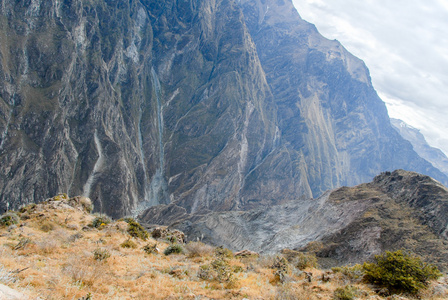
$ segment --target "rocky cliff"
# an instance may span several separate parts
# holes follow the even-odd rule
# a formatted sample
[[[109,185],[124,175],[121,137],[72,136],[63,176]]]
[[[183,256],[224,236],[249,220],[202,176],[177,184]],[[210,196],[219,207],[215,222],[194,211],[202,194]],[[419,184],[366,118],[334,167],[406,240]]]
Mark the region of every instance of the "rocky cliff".
[[[0,8],[0,205],[2,210],[41,200],[61,192],[87,195],[94,201],[95,209],[116,217],[141,212],[151,206],[173,203],[189,213],[249,209],[322,194],[326,189],[363,182],[386,169],[403,168],[428,174],[446,183],[448,178],[417,155],[410,144],[391,128],[385,107],[372,88],[367,70],[363,63],[351,55],[337,42],[324,39],[312,25],[302,20],[290,1],[176,0],[157,1],[153,0],[116,1],[92,0],[42,0],[22,1],[2,0]]]
[[[386,250],[394,251],[398,249],[404,249],[417,253],[444,268],[448,269],[448,189],[430,177],[412,172],[399,170],[392,172],[387,172],[375,177],[373,181],[353,187],[342,187],[328,192],[316,199],[303,199],[285,204],[245,211],[217,212],[201,215],[191,215],[181,208],[172,205],[154,207],[141,216],[142,220],[151,223],[164,223],[185,232],[190,240],[201,239],[212,244],[225,246],[235,250],[247,249],[264,252],[276,252],[285,248],[307,250],[313,249],[324,264],[332,265],[362,262]]]

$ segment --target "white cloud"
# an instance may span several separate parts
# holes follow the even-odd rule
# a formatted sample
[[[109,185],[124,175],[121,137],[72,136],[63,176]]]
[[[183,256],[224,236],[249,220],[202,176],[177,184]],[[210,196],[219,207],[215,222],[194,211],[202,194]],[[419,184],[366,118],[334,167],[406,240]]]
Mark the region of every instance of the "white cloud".
[[[448,15],[448,0],[413,1],[393,0],[292,0],[302,18],[314,24],[323,35],[330,39],[337,39],[352,53],[365,61],[370,71],[374,87],[387,105],[391,117],[399,118],[422,131],[430,144],[439,148],[448,154]]]

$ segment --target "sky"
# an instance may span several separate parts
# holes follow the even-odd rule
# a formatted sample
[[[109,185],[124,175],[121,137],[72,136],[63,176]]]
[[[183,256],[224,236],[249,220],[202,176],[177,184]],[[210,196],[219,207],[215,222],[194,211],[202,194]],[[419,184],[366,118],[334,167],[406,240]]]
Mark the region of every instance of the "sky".
[[[373,84],[379,95],[386,104],[390,117],[400,119],[420,130],[430,145],[439,148],[448,155],[448,0],[306,0],[293,0],[295,6],[303,19],[314,24],[323,36],[340,41],[347,50],[364,61],[369,69]]]

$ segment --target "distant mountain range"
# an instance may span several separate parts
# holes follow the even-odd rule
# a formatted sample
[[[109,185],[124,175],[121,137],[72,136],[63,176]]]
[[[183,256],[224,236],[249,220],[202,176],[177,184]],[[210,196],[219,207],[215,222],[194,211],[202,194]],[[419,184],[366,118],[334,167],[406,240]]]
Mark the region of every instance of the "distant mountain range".
[[[50,0],[23,1],[3,0],[0,11],[0,211],[32,202],[38,202],[61,192],[91,197],[96,210],[114,217],[139,214],[156,205],[173,205],[193,214],[217,211],[245,211],[323,195],[329,189],[367,182],[382,171],[404,169],[432,176],[444,184],[448,184],[448,176],[415,152],[411,144],[392,127],[385,105],[372,86],[367,66],[338,43],[322,37],[313,25],[303,21],[290,0],[198,0],[66,1]]]
[[[423,158],[429,162],[435,167],[444,173],[448,176],[448,157],[439,149],[430,146],[421,132],[417,129],[407,124],[401,120],[391,118],[391,123],[404,139],[408,140],[412,145],[415,151]]]

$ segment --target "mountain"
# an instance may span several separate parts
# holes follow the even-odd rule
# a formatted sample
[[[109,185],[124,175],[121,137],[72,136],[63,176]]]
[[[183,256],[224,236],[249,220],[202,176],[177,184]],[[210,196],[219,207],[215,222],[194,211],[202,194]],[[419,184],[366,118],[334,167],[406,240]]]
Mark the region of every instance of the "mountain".
[[[445,174],[448,175],[448,157],[439,149],[430,146],[427,142],[425,138],[418,129],[412,127],[401,120],[391,118],[391,123],[394,127],[400,134],[403,138],[411,143],[414,149],[419,155]]]
[[[419,254],[446,269],[448,256],[448,189],[437,181],[427,176],[402,170],[391,172],[385,172],[375,177],[373,181],[352,187],[343,187],[329,191],[316,199],[302,199],[285,204],[258,208],[246,211],[216,212],[205,214],[190,214],[185,210],[173,204],[150,208],[140,218],[142,222],[167,225],[185,232],[190,240],[201,239],[208,243],[225,246],[235,250],[247,249],[261,252],[274,253],[286,248],[304,250],[308,250],[312,247],[318,256],[330,266],[362,262],[387,250],[405,249]]]
[[[47,0],[21,1],[3,0],[0,9],[0,209],[16,208],[27,203],[38,202],[60,192],[88,196],[93,200],[95,209],[115,217],[140,213],[151,206],[173,204],[190,212],[244,210],[284,203],[290,200],[322,195],[328,189],[368,181],[382,171],[402,168],[429,175],[446,184],[448,177],[416,154],[410,143],[402,138],[391,126],[384,103],[377,96],[364,63],[350,54],[338,42],[324,39],[312,25],[301,19],[290,0],[210,0],[134,0],[130,1],[78,0]]]

